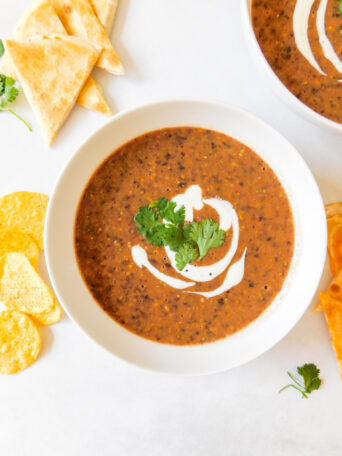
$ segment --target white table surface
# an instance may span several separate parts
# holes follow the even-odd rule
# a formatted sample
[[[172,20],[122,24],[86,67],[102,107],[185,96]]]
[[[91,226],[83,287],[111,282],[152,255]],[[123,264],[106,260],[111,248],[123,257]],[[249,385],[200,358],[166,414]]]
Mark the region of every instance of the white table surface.
[[[17,375],[0,378],[0,454],[6,456],[56,455],[89,456],[231,455],[236,456],[252,455],[341,456],[342,386],[323,315],[311,315],[310,308],[289,335],[270,351],[247,365],[218,375],[184,378],[158,375],[138,370],[109,355],[85,337],[66,316],[56,325],[41,330],[43,341],[42,355],[32,367]],[[121,0],[112,38],[127,70],[126,77],[116,77],[95,70],[95,76],[103,85],[105,93],[116,112],[159,99],[182,96],[205,97],[238,105],[258,115],[280,131],[298,148],[318,181],[325,201],[342,200],[342,137],[312,125],[289,110],[270,90],[267,82],[251,60],[243,32],[238,0]],[[22,94],[14,106],[33,126],[34,132],[30,134],[17,120],[1,112],[0,193],[18,190],[32,190],[50,193],[57,177],[67,160],[86,137],[107,120],[99,115],[76,107],[51,150],[44,145],[37,123]],[[288,382],[286,372],[305,362],[315,362],[320,368],[324,382],[321,390],[312,394],[309,400],[302,400],[297,392],[291,389],[278,396],[277,390]],[[28,1],[16,0],[14,5],[3,8],[0,15],[0,37],[9,37],[15,21]],[[326,270],[321,286],[328,284],[329,274]]]

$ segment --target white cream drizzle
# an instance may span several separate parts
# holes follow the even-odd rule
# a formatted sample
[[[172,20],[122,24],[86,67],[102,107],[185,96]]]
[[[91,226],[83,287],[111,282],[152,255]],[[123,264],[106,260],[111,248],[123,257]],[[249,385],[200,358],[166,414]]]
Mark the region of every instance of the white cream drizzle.
[[[195,283],[183,281],[167,275],[162,273],[149,262],[146,251],[138,245],[136,245],[131,248],[132,257],[137,266],[141,268],[143,266],[150,271],[150,273],[163,282],[174,288],[179,289],[183,289],[195,285]]]
[[[315,69],[321,74],[326,75],[322,70],[316,60],[311,48],[310,41],[309,43],[308,29],[309,19],[312,7],[315,0],[297,0],[293,16],[293,27],[294,35],[297,47],[302,54]]]
[[[205,282],[210,281],[225,271],[234,257],[238,246],[239,236],[239,223],[237,214],[232,205],[227,201],[218,198],[202,199],[202,189],[197,185],[192,185],[185,192],[174,197],[173,201],[177,203],[176,210],[183,205],[185,206],[185,220],[192,223],[194,216],[193,211],[202,209],[204,204],[206,204],[214,208],[218,213],[220,220],[219,224],[220,228],[226,231],[232,228],[232,240],[228,251],[222,259],[211,265],[207,266],[197,266],[189,264],[180,272],[177,268],[175,258],[176,254],[167,247],[165,249],[167,255],[175,271],[194,282],[188,282],[180,280],[162,273],[158,270],[149,262],[146,251],[141,247],[137,245],[132,247],[132,256],[135,263],[140,267],[145,266],[155,277],[174,288],[183,289],[193,286],[197,282]],[[221,286],[210,292],[192,292],[201,295],[207,298],[219,295],[241,282],[244,274],[245,251],[241,258],[230,267],[224,280]]]
[[[325,23],[325,19],[328,2],[328,0],[321,0],[317,13],[316,25],[319,37],[319,41],[322,48],[324,54],[327,59],[335,66],[336,70],[342,73],[342,63],[339,57],[331,43],[326,33]]]
[[[315,69],[321,74],[326,76],[326,73],[322,70],[313,53],[310,43],[308,33],[309,19],[314,0],[297,0],[293,17],[293,27],[294,35],[297,47],[302,54]],[[328,3],[328,0],[321,0],[317,11],[316,24],[319,40],[323,53],[327,60],[329,60],[340,73],[342,73],[342,62],[335,50],[326,33],[325,20]]]
[[[244,267],[246,251],[246,248],[241,258],[230,267],[223,282],[221,286],[214,290],[210,292],[194,292],[188,291],[188,293],[199,294],[207,298],[215,297],[227,291],[233,287],[240,283],[243,278],[244,274]]]

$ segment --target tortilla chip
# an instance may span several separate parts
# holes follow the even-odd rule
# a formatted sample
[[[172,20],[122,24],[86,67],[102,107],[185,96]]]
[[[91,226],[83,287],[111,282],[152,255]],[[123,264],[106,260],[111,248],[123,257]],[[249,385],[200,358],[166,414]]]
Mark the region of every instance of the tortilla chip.
[[[34,0],[31,4],[22,17],[15,28],[13,35],[13,39],[19,41],[24,41],[37,35],[50,34],[68,35],[56,12],[51,4],[49,0]],[[83,87],[77,101],[78,104],[88,109],[96,111],[108,115],[113,115],[103,96],[101,89],[90,76]],[[16,79],[16,75],[8,55],[5,53],[0,66],[1,72]]]
[[[19,232],[12,231],[8,231],[0,230],[0,257],[4,256],[7,253],[11,252],[15,252],[20,253],[26,256],[26,257],[35,268],[37,267],[38,257],[40,250],[33,238],[27,234]]]
[[[334,274],[335,276],[342,267],[342,215],[334,215],[328,219],[328,249],[330,260],[330,265],[333,276]]]
[[[118,4],[118,0],[90,0],[91,3],[96,15],[101,23],[108,34],[111,30]]]
[[[338,300],[342,302],[342,268],[338,273],[332,280],[328,288],[325,293],[334,299]],[[320,301],[315,308],[313,312],[319,312],[323,310],[323,307]]]
[[[16,373],[26,368],[36,360],[39,354],[41,343],[39,332],[30,318],[26,315],[16,311],[13,312],[5,311],[0,313],[0,374],[7,375]]]
[[[119,75],[124,73],[123,66],[106,33],[102,25],[96,16],[89,0],[51,0],[65,28],[69,34],[83,38],[103,49],[97,62],[97,66],[111,73]]]
[[[56,301],[55,304],[53,308],[48,312],[46,312],[30,314],[30,316],[34,322],[38,325],[43,326],[50,325],[56,323],[61,319],[62,311],[60,307]]]
[[[38,273],[25,256],[19,253],[8,253],[1,258],[3,273],[0,282],[0,301],[5,305],[8,310],[17,310],[29,314],[33,314],[45,312],[49,312],[54,308],[56,300],[52,292],[46,284],[42,280]]]
[[[326,217],[329,218],[334,216],[335,215],[342,215],[342,202],[335,202],[337,203],[332,203],[325,206],[326,213]]]
[[[44,225],[46,209],[48,201],[48,196],[40,193],[30,192],[16,192],[0,197],[0,229],[2,230],[17,231],[31,236],[35,241],[42,251],[43,247]]]
[[[27,98],[39,121],[45,138],[50,146],[54,140],[56,135],[68,116],[99,55],[99,49],[91,44],[79,38],[60,35],[52,35],[34,38],[25,42],[6,40],[4,44]]]
[[[342,379],[342,302],[339,301],[323,293],[319,293],[319,297],[323,307],[327,321],[328,326],[330,334],[331,341],[333,345],[336,355],[340,370],[341,377]]]

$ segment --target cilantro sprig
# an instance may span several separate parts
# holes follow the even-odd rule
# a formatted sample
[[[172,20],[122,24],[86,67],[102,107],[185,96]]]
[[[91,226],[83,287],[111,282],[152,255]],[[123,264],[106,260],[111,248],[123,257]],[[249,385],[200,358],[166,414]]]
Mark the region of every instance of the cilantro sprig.
[[[313,362],[299,367],[297,367],[297,373],[303,378],[302,382],[295,378],[293,374],[287,371],[288,376],[293,380],[294,384],[292,383],[285,386],[279,390],[279,393],[290,387],[291,387],[297,390],[301,393],[303,398],[308,398],[308,394],[315,390],[318,390],[321,384],[321,380],[319,377],[320,371]]]
[[[32,131],[31,127],[27,124],[28,123],[9,107],[9,104],[13,102],[17,97],[19,93],[18,89],[15,85],[16,81],[11,77],[7,76],[3,74],[0,74],[0,111],[6,111],[10,113],[16,117],[25,124],[29,131]],[[4,55],[5,49],[2,40],[0,40],[0,58]]]
[[[2,41],[0,38],[0,58],[2,57],[5,51],[5,49]]]
[[[224,243],[225,237],[225,232],[218,228],[217,223],[210,219],[204,219],[200,222],[185,223],[185,209],[184,205],[177,209],[177,203],[166,198],[162,198],[152,202],[147,206],[141,206],[134,218],[138,232],[142,234],[149,243],[156,246],[167,246],[176,253],[175,259],[178,270],[183,270],[186,265],[198,259],[202,260],[211,248],[218,247]]]
[[[25,124],[29,131],[32,131],[31,127],[29,126],[27,122],[9,107],[9,104],[14,101],[18,97],[19,91],[15,84],[16,81],[12,78],[2,74],[0,74],[0,111],[6,111],[10,113],[16,117]]]

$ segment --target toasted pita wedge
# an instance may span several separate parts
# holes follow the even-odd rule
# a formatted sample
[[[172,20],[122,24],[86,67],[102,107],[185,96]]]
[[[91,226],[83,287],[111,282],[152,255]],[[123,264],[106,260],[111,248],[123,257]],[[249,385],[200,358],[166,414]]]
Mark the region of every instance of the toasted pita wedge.
[[[340,370],[341,377],[342,379],[342,302],[338,301],[323,293],[319,293],[319,297],[323,307],[325,314],[330,334],[331,341],[335,351]]]
[[[49,0],[34,0],[19,21],[14,30],[13,36],[13,40],[24,41],[37,35],[48,34],[68,35],[56,12],[51,4]],[[94,110],[107,115],[113,115],[104,98],[100,87],[96,84],[94,80],[90,77],[80,93],[77,103],[88,109]],[[1,72],[16,79],[18,79],[10,63],[9,57],[5,54],[1,63]]]
[[[111,73],[119,75],[124,73],[123,66],[106,33],[102,25],[96,16],[89,0],[51,0],[65,28],[69,34],[83,38],[100,47],[103,49],[97,62],[97,66]]]
[[[118,4],[118,0],[90,0],[96,15],[101,23],[108,34],[110,33],[115,16]]]
[[[100,53],[100,49],[92,44],[79,38],[61,35],[51,35],[34,38],[25,42],[5,40],[4,45],[13,65],[15,72],[18,76],[26,96],[40,123],[44,135],[49,145],[53,142],[57,133],[68,116]]]
[[[326,294],[334,299],[338,300],[342,303],[342,268],[332,280],[330,283],[328,288],[325,293]],[[313,312],[319,312],[323,310],[323,307],[320,301],[319,302]]]

